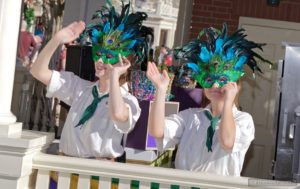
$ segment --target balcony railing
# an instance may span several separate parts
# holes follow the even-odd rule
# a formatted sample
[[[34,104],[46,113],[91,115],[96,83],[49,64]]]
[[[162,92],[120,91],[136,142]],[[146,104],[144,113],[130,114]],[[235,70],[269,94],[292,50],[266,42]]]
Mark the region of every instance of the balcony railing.
[[[40,153],[34,156],[33,161],[33,169],[37,170],[37,177],[32,179],[37,181],[29,188],[36,189],[45,189],[49,187],[50,181],[49,173],[52,171],[58,172],[58,178],[57,189],[65,189],[70,187],[72,173],[78,175],[77,189],[90,189],[91,178],[98,178],[97,187],[95,188],[106,189],[114,188],[123,189],[128,189],[132,188],[147,189],[157,188],[162,189],[174,189],[178,188],[183,189],[194,188],[213,188],[232,189],[255,188],[270,188],[274,189],[279,188],[293,188],[297,185],[284,186],[266,185],[249,186],[249,178],[243,177],[228,177],[215,175],[204,173],[199,173],[187,171],[140,165],[124,163],[117,163],[108,161],[85,159],[52,155]],[[117,185],[116,182],[112,185],[112,180],[117,180]]]

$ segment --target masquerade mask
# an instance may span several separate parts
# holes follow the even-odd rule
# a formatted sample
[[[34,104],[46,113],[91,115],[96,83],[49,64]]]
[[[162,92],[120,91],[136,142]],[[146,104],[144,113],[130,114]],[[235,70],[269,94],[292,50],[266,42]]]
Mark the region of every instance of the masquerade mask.
[[[148,59],[148,52],[153,35],[153,31],[151,28],[143,26],[142,23],[147,18],[147,14],[143,12],[129,13],[130,3],[125,5],[122,1],[122,8],[120,14],[116,12],[114,7],[111,4],[109,0],[106,0],[107,7],[103,7],[94,14],[92,19],[97,21],[87,26],[84,32],[80,35],[81,44],[88,45],[92,45],[92,53],[94,62],[97,62],[101,57],[105,64],[115,64],[119,62],[118,54],[126,57],[130,55],[134,56],[136,60],[135,63],[139,63],[143,61]]]
[[[243,29],[239,29],[232,35],[228,37],[227,25],[224,23],[222,32],[214,28],[207,28],[201,31],[197,39],[193,40],[184,47],[175,49],[175,58],[182,59],[188,61],[187,66],[192,69],[195,73],[193,76],[203,88],[211,88],[215,82],[220,88],[228,82],[236,82],[240,77],[244,75],[243,65],[246,64],[254,71],[255,70],[261,71],[256,62],[255,57],[265,62],[272,64],[271,62],[263,58],[252,50],[256,48],[262,49],[263,44],[258,44],[245,39],[246,36]],[[206,41],[201,39],[204,33],[206,37]]]

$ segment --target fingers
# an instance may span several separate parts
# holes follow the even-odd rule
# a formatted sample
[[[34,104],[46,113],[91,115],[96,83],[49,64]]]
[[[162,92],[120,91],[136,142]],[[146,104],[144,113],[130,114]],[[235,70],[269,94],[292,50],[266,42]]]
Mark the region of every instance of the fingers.
[[[123,62],[120,52],[118,55],[120,66],[123,66]]]
[[[104,64],[103,59],[101,57],[99,60],[99,63]]]
[[[155,69],[154,71],[153,64],[155,64],[149,61],[147,67],[147,75],[150,76],[151,76],[155,74]]]
[[[72,23],[68,26],[72,31],[74,35],[74,36],[78,37],[83,31],[85,28],[85,23],[82,21],[78,21],[80,22],[74,22]]]
[[[152,63],[153,67],[153,69],[155,73],[160,73],[155,63],[153,61],[153,65]]]
[[[108,70],[112,70],[113,68],[114,67],[110,64],[107,64],[106,67]]]
[[[221,89],[221,92],[224,93],[227,91],[236,91],[237,92],[238,91],[238,87],[236,83],[237,82],[228,82],[228,83],[224,85]]]
[[[165,70],[164,69],[162,73],[164,78],[169,80],[170,79],[167,71]]]
[[[80,24],[82,28],[85,28],[85,22],[81,21],[77,22]]]
[[[237,85],[236,82],[229,82],[226,84],[228,87],[232,87],[237,89]]]
[[[125,57],[123,55],[122,59],[125,64],[124,64],[127,69],[131,66],[131,64],[129,60]]]
[[[78,21],[80,22],[76,22],[76,33],[80,34],[85,28],[85,23],[82,21]]]

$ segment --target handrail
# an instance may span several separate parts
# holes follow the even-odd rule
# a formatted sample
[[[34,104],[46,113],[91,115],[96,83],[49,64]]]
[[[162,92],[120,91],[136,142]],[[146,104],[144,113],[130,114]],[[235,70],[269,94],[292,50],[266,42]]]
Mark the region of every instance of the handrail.
[[[153,182],[170,185],[177,185],[187,187],[191,187],[228,188],[232,189],[234,188],[238,189],[247,188],[285,188],[285,189],[289,188],[286,184],[284,187],[278,186],[269,186],[249,187],[248,182],[250,178],[244,177],[222,176],[212,174],[179,170],[148,166],[144,165],[118,163],[114,162],[97,160],[75,158],[73,157],[59,156],[40,153],[33,158],[33,169],[52,171],[56,171],[66,173],[76,173],[80,175],[90,175],[114,178],[118,178],[124,180],[137,180],[141,182]]]

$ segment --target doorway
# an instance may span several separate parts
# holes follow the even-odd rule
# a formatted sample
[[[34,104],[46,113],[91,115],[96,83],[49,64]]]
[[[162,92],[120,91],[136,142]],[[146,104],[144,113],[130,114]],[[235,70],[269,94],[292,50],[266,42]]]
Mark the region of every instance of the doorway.
[[[253,118],[255,126],[255,139],[252,143],[246,155],[242,176],[270,179],[272,178],[271,169],[272,171],[272,160],[274,159],[276,135],[275,117],[275,101],[277,78],[277,61],[284,58],[285,47],[282,44],[282,42],[300,42],[300,24],[296,23],[281,21],[262,19],[244,17],[240,17],[239,22],[239,28],[244,28],[246,31],[247,39],[260,43],[265,43],[267,44],[263,47],[264,51],[258,53],[265,58],[273,62],[274,66],[270,69],[268,65],[258,63],[264,73],[262,74],[256,74],[256,78],[255,80],[251,78],[252,73],[249,69],[245,71],[249,73],[243,78],[242,89],[239,96],[240,103],[242,110],[251,114]]]

